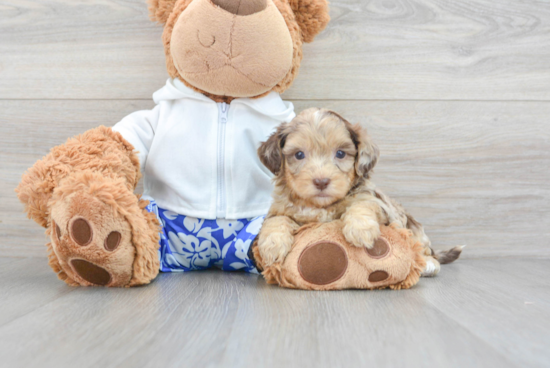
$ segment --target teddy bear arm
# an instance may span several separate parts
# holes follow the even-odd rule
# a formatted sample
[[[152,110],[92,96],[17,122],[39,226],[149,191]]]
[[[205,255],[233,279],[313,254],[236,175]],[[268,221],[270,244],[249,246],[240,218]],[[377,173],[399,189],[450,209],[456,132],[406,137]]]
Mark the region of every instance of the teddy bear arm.
[[[16,190],[18,197],[25,207],[25,211],[29,217],[44,227],[48,227],[48,203],[61,181],[79,171],[92,169],[96,170],[100,169],[107,176],[114,178],[120,177],[124,178],[129,188],[134,189],[140,178],[139,160],[132,145],[125,140],[120,134],[107,127],[102,126],[90,130],[79,136],[69,139],[65,144],[52,148],[48,154],[32,166],[23,176],[21,181]]]
[[[23,176],[21,181],[15,191],[19,199],[24,205],[24,209],[28,217],[32,219],[43,227],[47,227],[47,204],[56,186],[57,182],[55,179],[57,175],[63,175],[59,172],[54,172],[55,162],[51,153],[35,163]]]

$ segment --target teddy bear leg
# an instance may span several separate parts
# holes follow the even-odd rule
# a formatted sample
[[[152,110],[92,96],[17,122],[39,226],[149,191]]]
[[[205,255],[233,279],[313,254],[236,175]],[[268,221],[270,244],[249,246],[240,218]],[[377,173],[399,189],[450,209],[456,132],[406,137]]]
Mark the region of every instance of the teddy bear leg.
[[[159,273],[158,246],[158,222],[154,214],[148,213],[144,208],[148,202],[139,200],[127,187],[122,180],[104,177],[97,173],[84,171],[63,180],[61,184],[55,191],[49,204],[51,219],[48,230],[51,240],[50,264],[59,277],[70,285],[123,287],[149,283]]]
[[[342,224],[339,220],[325,224],[319,224],[302,228],[296,236],[294,245],[282,264],[275,264],[265,268],[262,272],[268,283],[276,283],[285,287],[318,290],[353,289],[376,289],[389,287],[395,289],[408,288],[417,283],[424,265],[424,260],[422,256],[422,247],[420,243],[414,243],[408,231],[391,227],[381,226],[381,235],[374,243],[373,247],[369,249],[354,246],[346,242],[342,232]]]

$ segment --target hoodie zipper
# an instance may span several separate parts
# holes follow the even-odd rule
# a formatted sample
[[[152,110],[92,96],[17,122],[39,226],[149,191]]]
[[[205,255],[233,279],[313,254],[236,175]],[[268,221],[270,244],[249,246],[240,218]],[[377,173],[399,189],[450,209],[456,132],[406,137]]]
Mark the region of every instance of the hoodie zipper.
[[[225,218],[226,214],[226,201],[225,178],[225,152],[226,130],[228,111],[229,107],[227,103],[223,102],[218,104],[219,108],[218,133],[218,160],[217,164],[218,178],[217,209],[216,214],[216,218]]]

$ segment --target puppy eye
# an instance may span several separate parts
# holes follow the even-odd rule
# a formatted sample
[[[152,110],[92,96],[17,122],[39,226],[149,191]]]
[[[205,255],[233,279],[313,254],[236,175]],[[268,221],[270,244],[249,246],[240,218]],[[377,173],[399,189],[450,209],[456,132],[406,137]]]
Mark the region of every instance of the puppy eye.
[[[336,158],[341,159],[345,157],[346,155],[347,154],[343,151],[339,150],[336,153]]]
[[[294,154],[296,155],[294,155],[297,160],[301,160],[305,158],[305,156],[304,152],[300,151],[299,151]]]

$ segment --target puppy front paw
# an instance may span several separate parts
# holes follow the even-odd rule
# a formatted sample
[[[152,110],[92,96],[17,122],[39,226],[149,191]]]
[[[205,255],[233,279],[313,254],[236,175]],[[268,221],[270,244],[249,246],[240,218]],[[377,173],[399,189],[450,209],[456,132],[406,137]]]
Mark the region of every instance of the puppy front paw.
[[[351,244],[357,247],[364,247],[369,249],[373,247],[374,242],[380,235],[380,228],[378,222],[373,220],[347,218],[343,228],[343,234],[346,240]]]
[[[279,263],[283,261],[290,250],[294,241],[294,238],[292,234],[279,232],[275,232],[265,236],[260,236],[258,243],[258,248],[264,264],[266,267],[275,263]]]

